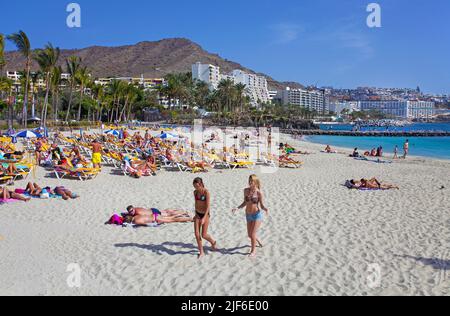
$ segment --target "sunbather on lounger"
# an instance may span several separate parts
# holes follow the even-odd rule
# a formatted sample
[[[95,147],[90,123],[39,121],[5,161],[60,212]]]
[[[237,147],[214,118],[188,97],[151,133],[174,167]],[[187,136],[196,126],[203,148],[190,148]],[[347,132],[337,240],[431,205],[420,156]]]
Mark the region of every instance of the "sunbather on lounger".
[[[7,168],[4,168],[1,164],[0,167],[0,172],[6,175],[16,175],[20,172],[19,171],[15,165],[16,164],[10,163]]]

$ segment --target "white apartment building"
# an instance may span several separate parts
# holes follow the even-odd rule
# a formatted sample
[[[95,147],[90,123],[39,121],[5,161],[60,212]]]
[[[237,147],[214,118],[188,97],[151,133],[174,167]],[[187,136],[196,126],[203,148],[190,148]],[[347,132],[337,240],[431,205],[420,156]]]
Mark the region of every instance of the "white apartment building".
[[[236,84],[240,83],[246,85],[247,93],[251,100],[251,103],[256,106],[262,103],[269,103],[269,93],[267,79],[264,77],[246,73],[240,70],[233,70],[232,75]]]
[[[165,80],[161,78],[145,78],[142,76],[140,77],[128,77],[106,78],[99,78],[95,80],[95,84],[101,85],[102,86],[106,86],[110,84],[113,80],[123,81],[129,84],[131,84],[135,86],[140,86],[144,88],[145,89],[154,89],[159,86],[163,85],[165,82]]]
[[[205,82],[209,85],[211,91],[213,91],[217,89],[220,82],[222,80],[220,72],[220,67],[208,64],[202,64],[199,62],[193,65],[192,66],[192,75],[194,80],[197,80]]]
[[[276,99],[277,95],[278,95],[278,91],[272,90],[273,91],[269,91],[269,100],[272,101],[275,99]]]
[[[8,79],[12,80],[13,81],[15,85],[19,86],[20,84],[21,74],[20,76],[19,72],[13,71],[7,71],[6,74]],[[41,78],[37,80],[36,85],[37,87],[41,88],[45,88],[46,84],[44,79]],[[64,80],[69,80],[70,78],[70,74],[66,73],[62,73],[61,75],[61,79]],[[30,88],[33,89],[33,83],[30,79]],[[62,85],[60,86],[65,86],[64,82],[60,84]]]
[[[345,102],[341,101],[334,101],[329,103],[329,111],[334,113],[339,116],[345,110],[347,110],[349,114],[350,113],[356,112],[360,110],[359,105],[360,104],[356,101]]]
[[[310,110],[315,111],[320,114],[326,114],[330,111],[325,97],[325,90],[292,89],[287,86],[286,90],[280,91],[278,95],[284,105],[288,105],[289,104],[294,105],[301,106]]]
[[[12,80],[14,83],[18,83],[19,82],[21,77],[19,73],[17,72],[7,71],[6,76],[7,74],[7,79]]]
[[[429,118],[436,114],[435,103],[426,101],[360,101],[359,104],[361,111],[365,111],[376,110],[388,115],[398,118],[406,119],[410,119]]]
[[[231,80],[236,84],[244,84],[246,87],[246,95],[250,97],[251,102],[253,106],[257,106],[262,103],[266,103],[270,101],[267,79],[265,77],[247,73],[241,70],[235,70],[230,74],[220,74],[220,68],[216,66],[207,64],[195,63],[197,64],[192,65],[192,73],[193,79],[199,80],[207,83],[212,91],[217,89],[221,80]]]

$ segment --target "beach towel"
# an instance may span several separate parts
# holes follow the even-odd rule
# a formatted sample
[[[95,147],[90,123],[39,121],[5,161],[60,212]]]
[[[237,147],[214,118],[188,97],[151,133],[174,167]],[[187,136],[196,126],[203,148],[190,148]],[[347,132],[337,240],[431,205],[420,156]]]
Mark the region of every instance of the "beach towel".
[[[360,191],[383,191],[388,190],[390,189],[380,188],[361,188],[354,185],[349,181],[351,180],[347,180],[345,184],[343,185],[349,189],[354,189]]]
[[[0,204],[4,204],[16,202],[19,200],[11,199],[0,199]]]
[[[152,224],[142,225],[137,225],[128,223],[124,223],[122,226],[122,227],[127,228],[136,228],[147,227],[154,228],[162,226],[164,224],[150,223]]]
[[[49,199],[47,198],[56,199],[62,199],[62,196],[54,194],[48,194],[48,197],[44,196],[39,197],[35,196],[34,196],[24,191],[26,190],[21,189],[17,189],[16,188],[15,193],[23,195],[27,197],[29,197],[35,199]]]

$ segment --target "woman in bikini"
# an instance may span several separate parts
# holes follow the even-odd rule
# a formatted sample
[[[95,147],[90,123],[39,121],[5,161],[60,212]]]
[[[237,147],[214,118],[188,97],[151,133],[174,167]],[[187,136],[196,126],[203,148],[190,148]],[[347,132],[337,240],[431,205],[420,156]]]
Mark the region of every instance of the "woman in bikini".
[[[263,199],[264,199],[263,195],[261,191],[261,186],[260,181],[256,175],[252,175],[249,179],[249,188],[245,189],[244,194],[244,201],[237,209],[233,209],[233,214],[239,209],[246,207],[246,213],[248,236],[251,241],[251,251],[248,257],[255,257],[257,244],[261,247],[264,247],[259,239],[258,240],[257,233],[261,226],[263,218],[263,214],[261,210],[263,210],[268,214],[269,210],[265,207]]]
[[[387,184],[382,184],[381,181],[380,181],[375,178],[373,178],[369,180],[365,179],[361,179],[360,183],[360,187],[362,188],[369,189],[377,189],[386,190],[395,189],[399,190],[400,189],[398,186]]]
[[[30,201],[31,198],[27,197],[25,197],[12,191],[10,191],[5,188],[0,187],[0,200],[4,200],[5,201],[11,199],[27,202]]]
[[[349,181],[349,182],[354,189],[382,189],[380,190],[401,189],[397,186],[396,186],[388,184],[382,184],[378,179],[374,178],[373,178],[369,180],[367,179],[362,179],[359,181],[353,179]]]
[[[217,250],[217,242],[208,234],[208,230],[210,222],[210,192],[206,189],[202,179],[200,178],[196,178],[193,183],[195,189],[194,193],[195,203],[195,213],[194,222],[195,236],[197,241],[199,252],[198,259],[202,258],[205,254],[204,252],[202,239],[207,240],[212,246],[212,250]]]

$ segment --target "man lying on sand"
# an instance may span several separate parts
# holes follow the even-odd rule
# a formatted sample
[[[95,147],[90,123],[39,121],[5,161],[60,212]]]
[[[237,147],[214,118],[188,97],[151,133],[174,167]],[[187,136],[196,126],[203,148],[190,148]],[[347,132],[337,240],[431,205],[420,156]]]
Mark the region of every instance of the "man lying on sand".
[[[193,219],[188,212],[170,209],[160,211],[154,208],[149,209],[138,207],[129,206],[127,209],[128,215],[124,217],[124,222],[143,226],[154,223],[160,224],[169,223],[178,223],[193,222]]]

